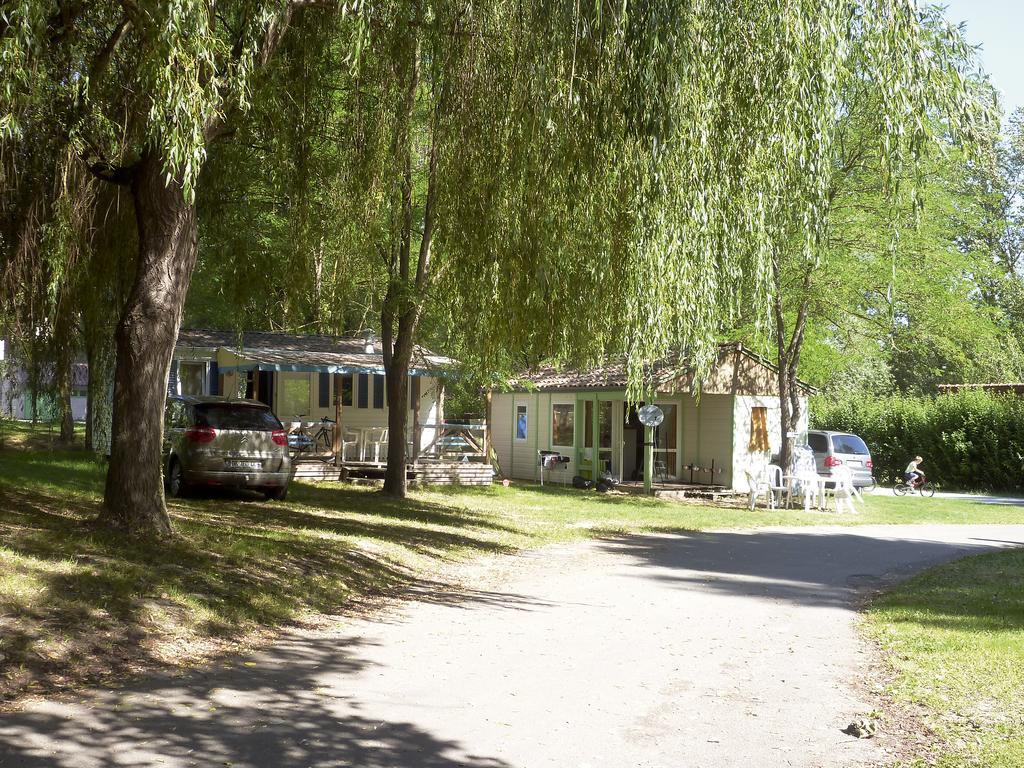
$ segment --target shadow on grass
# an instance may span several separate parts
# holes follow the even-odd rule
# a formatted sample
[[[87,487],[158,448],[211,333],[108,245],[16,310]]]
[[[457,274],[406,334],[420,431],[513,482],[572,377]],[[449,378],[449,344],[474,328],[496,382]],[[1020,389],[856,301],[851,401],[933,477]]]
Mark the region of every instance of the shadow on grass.
[[[920,575],[876,601],[871,610],[885,612],[887,622],[968,633],[971,637],[979,633],[1018,633],[1024,630],[1024,550],[996,552],[953,562]],[[987,540],[996,545],[1011,542]]]
[[[498,538],[510,529],[472,510],[414,499],[398,502],[367,491],[297,486],[289,503],[268,503],[253,495],[218,492],[172,503],[169,509],[177,535],[162,542],[128,539],[87,524],[99,511],[99,485],[89,465],[58,479],[43,477],[44,460],[12,460],[2,451],[0,460],[21,470],[0,480],[0,563],[5,571],[0,589],[0,700],[121,676],[136,669],[160,667],[167,658],[167,642],[186,650],[190,642],[218,645],[266,627],[280,626],[305,615],[335,613],[361,599],[409,588],[416,599],[450,602],[494,602],[525,610],[527,603],[507,594],[471,590],[447,591],[427,579],[432,567],[474,554],[508,551]],[[92,490],[80,495],[60,490],[69,480],[71,487]]]
[[[813,531],[801,532],[759,531],[648,535],[606,539],[599,545],[649,568],[644,577],[683,588],[716,592],[755,599],[780,600],[813,607],[853,607],[865,590],[878,590],[903,580],[931,566],[969,555],[986,553],[1010,543],[976,539],[961,543],[909,538],[891,538],[830,530]],[[968,614],[981,623],[986,620],[987,612]],[[964,610],[974,610],[969,601],[964,603]],[[1013,545],[1024,545],[1023,535]]]
[[[8,448],[0,450],[0,480],[16,488],[25,489],[35,488],[92,493],[101,491],[105,469],[90,454],[80,449],[29,450]]]
[[[43,711],[6,715],[0,722],[0,764],[26,767],[121,764],[126,760],[137,765],[242,765],[254,767],[301,766],[361,766],[365,768],[455,768],[502,768],[504,761],[476,755],[459,743],[441,738],[412,723],[386,719],[374,711],[374,703],[354,699],[342,686],[346,676],[368,669],[358,641],[333,637],[305,638],[278,643],[273,652],[233,668],[191,673],[178,678],[158,677],[135,686],[131,694],[104,691],[90,698],[89,705],[54,705]]]

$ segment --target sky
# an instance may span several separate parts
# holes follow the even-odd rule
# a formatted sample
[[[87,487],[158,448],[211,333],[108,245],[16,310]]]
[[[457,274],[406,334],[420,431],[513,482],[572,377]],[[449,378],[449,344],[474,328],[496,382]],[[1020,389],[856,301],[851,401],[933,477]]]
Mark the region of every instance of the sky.
[[[1024,107],[1024,25],[1024,0],[940,0],[939,4],[947,6],[946,16],[953,23],[966,22],[966,36],[971,43],[982,45],[980,56],[985,71],[989,74],[994,85],[1002,92],[1004,109],[1008,115],[1015,107]]]

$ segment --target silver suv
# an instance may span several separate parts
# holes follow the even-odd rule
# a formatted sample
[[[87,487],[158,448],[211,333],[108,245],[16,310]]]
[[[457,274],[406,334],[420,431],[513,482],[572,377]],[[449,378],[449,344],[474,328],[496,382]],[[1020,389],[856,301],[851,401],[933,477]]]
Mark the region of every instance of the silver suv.
[[[242,487],[263,491],[267,498],[280,500],[286,497],[292,468],[288,450],[287,435],[281,423],[268,407],[259,401],[210,396],[174,396],[168,399],[166,406],[163,450],[166,488],[170,495],[178,497],[193,485]]]
[[[820,475],[829,475],[833,468],[842,465],[849,467],[855,487],[870,487],[874,485],[873,464],[869,449],[859,436],[848,433],[832,431],[808,431],[807,442],[814,454],[817,471]]]

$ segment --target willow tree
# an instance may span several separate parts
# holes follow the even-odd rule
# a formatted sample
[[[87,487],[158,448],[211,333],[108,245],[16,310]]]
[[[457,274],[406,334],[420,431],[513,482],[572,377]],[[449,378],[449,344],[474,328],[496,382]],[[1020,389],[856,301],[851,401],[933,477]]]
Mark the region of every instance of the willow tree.
[[[700,373],[716,356],[715,337],[749,304],[768,323],[774,255],[783,241],[810,255],[825,232],[836,127],[854,80],[868,82],[877,96],[881,162],[894,166],[928,141],[928,112],[937,103],[972,111],[962,74],[939,78],[950,60],[934,56],[928,20],[909,0],[708,3],[664,1],[644,5],[405,1],[372,5],[366,12],[375,39],[360,63],[369,107],[352,115],[364,138],[358,148],[375,152],[371,190],[382,206],[371,227],[380,231],[377,249],[388,281],[380,305],[389,402],[406,403],[408,370],[419,323],[427,306],[485,369],[506,361],[511,348],[528,350],[534,356],[585,364],[613,353],[626,355],[633,396],[643,397],[649,364],[669,353],[683,354]],[[406,409],[392,407],[386,492],[404,494]]]
[[[955,235],[940,226],[958,210],[972,207],[964,194],[957,202],[955,175],[965,173],[967,159],[982,167],[987,162],[995,104],[991,89],[979,82],[975,52],[935,8],[921,13],[920,63],[903,75],[896,111],[886,103],[895,96],[884,82],[870,76],[876,62],[876,30],[855,28],[846,67],[839,75],[835,118],[827,124],[819,152],[819,187],[811,197],[818,226],[808,229],[802,177],[811,169],[795,168],[794,208],[784,217],[771,253],[772,305],[769,327],[776,360],[781,419],[781,463],[786,466],[801,416],[800,393],[797,377],[809,322],[836,314],[835,309],[845,298],[848,322],[859,311],[888,327],[875,338],[891,341],[896,328],[897,295],[922,293],[915,276],[932,274],[935,260],[950,262],[949,252],[956,252]],[[925,233],[918,227],[926,200],[936,209],[927,211],[930,221]],[[951,289],[943,280],[932,283],[940,295]]]
[[[73,3],[62,0],[19,0],[5,4],[0,23],[0,141],[29,153],[57,139],[64,142],[84,168],[100,180],[130,189],[138,238],[134,277],[117,327],[111,458],[100,521],[132,533],[166,533],[171,530],[164,503],[160,459],[166,380],[197,249],[196,188],[210,143],[225,131],[229,117],[245,110],[253,75],[269,64],[295,9],[316,4],[307,0],[242,0],[213,4],[191,0]],[[34,125],[39,135],[25,131],[25,116],[44,114]]]

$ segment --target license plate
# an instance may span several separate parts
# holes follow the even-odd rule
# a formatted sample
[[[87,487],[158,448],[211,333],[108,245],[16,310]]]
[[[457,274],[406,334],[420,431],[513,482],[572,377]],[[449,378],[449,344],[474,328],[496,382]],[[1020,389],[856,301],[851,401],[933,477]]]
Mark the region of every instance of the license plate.
[[[257,471],[262,469],[262,462],[258,461],[245,461],[229,460],[225,462],[225,467],[229,469],[244,470],[253,470]]]
[[[860,467],[862,466],[862,462],[857,460],[851,460],[847,463],[851,466]]]

